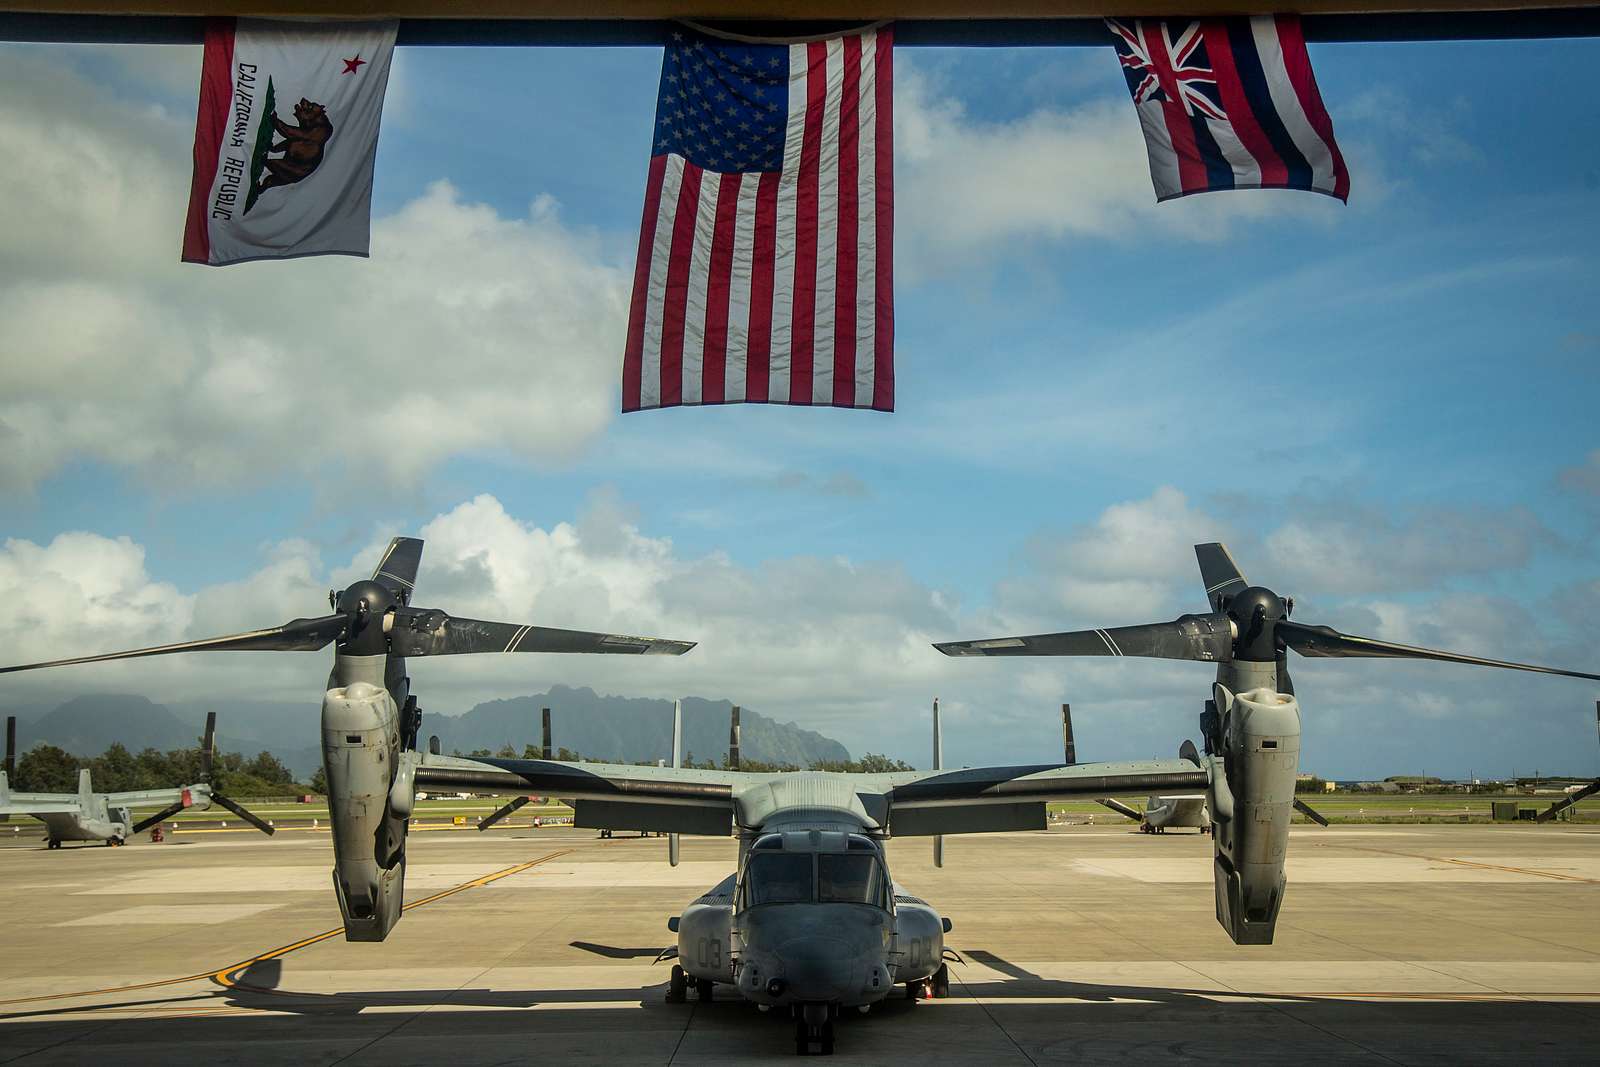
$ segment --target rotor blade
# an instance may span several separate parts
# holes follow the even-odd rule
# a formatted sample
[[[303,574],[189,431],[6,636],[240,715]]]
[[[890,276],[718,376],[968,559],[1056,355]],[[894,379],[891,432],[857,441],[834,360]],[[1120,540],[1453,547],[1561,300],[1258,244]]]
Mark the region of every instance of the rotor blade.
[[[1410,646],[1342,633],[1326,626],[1314,626],[1281,620],[1276,623],[1276,632],[1286,645],[1302,655],[1310,657],[1352,658],[1356,657],[1418,659],[1511,669],[1600,681],[1600,675],[1528,664],[1496,660],[1450,652]]]
[[[275,828],[244,808],[235,801],[219,793],[214,792],[210,794],[212,801],[221,805],[255,827],[262,832],[270,836],[275,833]]]
[[[310,619],[297,619],[273,628],[126,651],[4,667],[0,667],[0,674],[58,666],[134,658],[195,651],[317,651],[344,634],[348,619],[342,614]]]
[[[1221,611],[1224,599],[1246,589],[1248,585],[1224,544],[1218,543],[1205,543],[1194,546],[1199,567],[1205,585],[1208,599],[1214,611]]]
[[[479,653],[542,652],[553,653],[682,654],[694,647],[695,643],[662,639],[549,628],[452,617],[441,611],[421,609],[398,609],[389,635],[391,652],[404,656],[425,656]]]
[[[155,814],[137,822],[131,828],[131,834],[138,834],[163,821],[169,817],[183,810],[186,806],[182,801],[175,803]]]
[[[215,748],[215,734],[216,712],[207,712],[205,729],[202,741],[201,756],[201,769],[200,780],[207,783],[211,782]]]
[[[1279,648],[1276,655],[1276,672],[1277,688],[1279,692],[1291,696],[1295,695],[1292,679],[1289,673],[1287,651]]]
[[[1541,823],[1549,821],[1561,812],[1590,796],[1600,792],[1600,778],[1596,781],[1572,793],[1551,805],[1549,808],[1535,816],[1535,821]]]
[[[527,796],[518,796],[478,822],[477,828],[480,832],[486,830],[526,805],[531,799]]]
[[[1172,622],[1125,627],[964,642],[936,643],[935,648],[949,656],[983,655],[992,656],[1126,656],[1212,662],[1231,660],[1233,636],[1230,620],[1224,613],[1210,615],[1185,615]]]
[[[1293,808],[1312,821],[1326,828],[1329,824],[1326,818],[1296,797],[1293,802]]]
[[[371,579],[394,592],[400,604],[409,605],[424,544],[423,540],[409,537],[395,537],[391,541],[373,574]]]
[[[1114,799],[1106,798],[1096,799],[1096,802],[1119,814],[1123,815],[1137,822],[1143,822],[1144,817],[1142,813],[1137,810]]]

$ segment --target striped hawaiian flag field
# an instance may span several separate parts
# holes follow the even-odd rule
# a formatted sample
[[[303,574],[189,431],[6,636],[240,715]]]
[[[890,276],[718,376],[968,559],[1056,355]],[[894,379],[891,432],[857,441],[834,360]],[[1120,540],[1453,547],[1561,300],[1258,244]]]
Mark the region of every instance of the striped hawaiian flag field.
[[[1298,15],[1278,15],[1190,21],[1106,20],[1144,131],[1157,201],[1222,189],[1283,188],[1313,191],[1348,200],[1349,176],[1314,78]]]

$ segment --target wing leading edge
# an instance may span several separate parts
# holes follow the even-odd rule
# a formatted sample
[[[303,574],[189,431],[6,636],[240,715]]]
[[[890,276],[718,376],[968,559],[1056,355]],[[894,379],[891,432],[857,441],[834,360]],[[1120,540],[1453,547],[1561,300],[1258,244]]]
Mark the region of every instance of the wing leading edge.
[[[1117,796],[1140,796],[1177,791],[1205,790],[1209,784],[1207,771],[1185,760],[974,768],[897,777],[889,792],[890,832],[896,837],[1047,829],[1048,823],[1047,802],[1075,798],[1100,799]]]
[[[495,794],[542,794],[575,801],[578,826],[710,834],[728,834],[742,793],[747,800],[784,781],[800,784],[794,775],[485,757],[467,758],[424,755],[414,774],[417,789]],[[1163,761],[969,768],[957,770],[884,774],[801,774],[808,779],[838,779],[852,796],[882,798],[870,807],[888,816],[888,828],[894,836],[1043,829],[1048,800],[1203,791],[1209,785],[1206,771],[1185,760]],[[771,804],[750,804],[746,814],[759,810],[769,818],[775,813]]]

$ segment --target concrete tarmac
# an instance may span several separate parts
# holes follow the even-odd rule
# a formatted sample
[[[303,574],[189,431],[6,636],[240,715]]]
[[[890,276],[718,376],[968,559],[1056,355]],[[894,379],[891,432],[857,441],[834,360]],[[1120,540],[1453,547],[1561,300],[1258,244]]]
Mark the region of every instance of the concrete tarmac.
[[[791,1023],[741,1002],[722,986],[712,1003],[665,1004],[667,918],[732,868],[733,841],[686,838],[680,867],[666,865],[666,841],[524,828],[415,833],[411,838],[407,914],[384,945],[344,943],[330,883],[331,849],[325,832],[186,832],[161,845],[43,847],[35,838],[0,847],[0,1064],[306,1064],[719,1063],[793,1059]],[[839,1021],[835,1062],[1036,1063],[1593,1064],[1600,1006],[1600,831],[1579,827],[1401,826],[1294,830],[1286,901],[1273,947],[1234,947],[1214,921],[1209,838],[1096,827],[947,839],[946,868],[934,870],[926,838],[890,843],[892,874],[954,921],[951,997],[936,1001],[893,1000]]]

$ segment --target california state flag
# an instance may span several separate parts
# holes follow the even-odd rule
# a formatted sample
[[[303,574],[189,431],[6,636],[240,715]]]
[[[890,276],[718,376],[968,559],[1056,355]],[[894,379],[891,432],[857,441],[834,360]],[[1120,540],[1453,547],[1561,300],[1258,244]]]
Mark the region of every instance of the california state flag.
[[[194,149],[194,171],[183,246],[183,261],[214,265],[321,254],[368,255],[372,177],[383,102],[398,22],[304,22],[227,17],[207,24]]]

